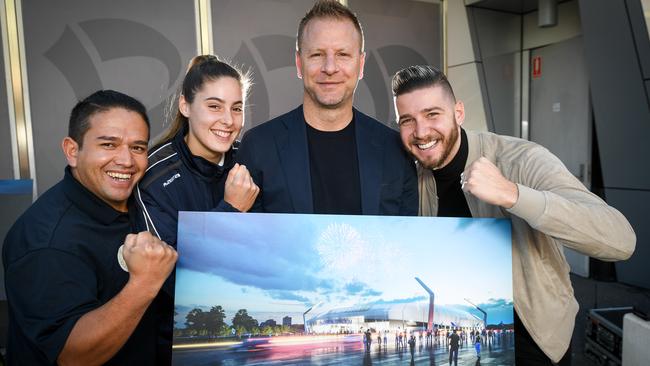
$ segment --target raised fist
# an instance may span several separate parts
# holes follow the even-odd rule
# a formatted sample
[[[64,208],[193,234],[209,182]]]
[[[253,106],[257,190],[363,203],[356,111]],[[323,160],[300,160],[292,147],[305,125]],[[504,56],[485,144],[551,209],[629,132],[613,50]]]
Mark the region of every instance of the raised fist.
[[[259,192],[259,187],[254,182],[245,165],[235,164],[229,173],[225,183],[224,201],[228,203],[241,212],[247,211],[252,207]]]
[[[463,190],[470,193],[486,203],[499,206],[506,208],[510,208],[517,202],[518,196],[518,190],[517,185],[504,177],[498,167],[497,167],[485,157],[481,157],[469,165],[461,175],[461,186]]]
[[[171,272],[177,259],[177,253],[173,248],[150,233],[145,231],[137,234],[128,234],[125,240],[122,251],[123,257],[130,274],[130,279],[136,282],[145,289],[151,290],[155,295]]]

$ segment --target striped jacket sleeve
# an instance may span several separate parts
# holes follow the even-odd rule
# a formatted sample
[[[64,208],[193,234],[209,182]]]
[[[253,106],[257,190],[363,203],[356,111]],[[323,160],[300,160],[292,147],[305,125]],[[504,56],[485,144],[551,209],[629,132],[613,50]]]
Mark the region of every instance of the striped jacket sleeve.
[[[176,249],[178,211],[170,202],[166,202],[160,196],[156,197],[150,190],[144,189],[138,184],[135,190],[135,196],[138,208],[138,212],[136,216],[136,220],[139,231],[148,231]]]

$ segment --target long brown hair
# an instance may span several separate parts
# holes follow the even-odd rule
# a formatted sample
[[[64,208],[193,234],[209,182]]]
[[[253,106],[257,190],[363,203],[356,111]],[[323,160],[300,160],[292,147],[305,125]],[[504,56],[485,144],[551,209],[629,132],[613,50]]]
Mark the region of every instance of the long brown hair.
[[[212,55],[200,55],[194,57],[190,62],[181,89],[181,94],[190,105],[193,102],[196,92],[200,90],[206,81],[213,81],[223,77],[231,77],[238,81],[242,89],[242,94],[245,101],[251,84],[251,79],[250,72],[243,72],[238,68],[228,63],[221,60],[216,56]],[[177,99],[175,107],[176,113],[169,127],[155,144],[156,146],[170,141],[190,121],[179,111]]]

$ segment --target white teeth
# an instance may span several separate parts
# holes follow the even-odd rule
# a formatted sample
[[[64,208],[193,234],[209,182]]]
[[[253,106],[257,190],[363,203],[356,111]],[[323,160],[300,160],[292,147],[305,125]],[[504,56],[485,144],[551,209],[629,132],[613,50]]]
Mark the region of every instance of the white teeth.
[[[220,137],[224,137],[226,138],[230,136],[232,132],[217,130],[213,130],[212,132],[216,135]]]
[[[106,172],[108,173],[106,174],[115,179],[122,180],[128,180],[131,178],[132,174],[124,173],[110,172]]]
[[[422,150],[428,149],[436,145],[437,141],[438,140],[433,140],[426,144],[417,144],[417,147]]]

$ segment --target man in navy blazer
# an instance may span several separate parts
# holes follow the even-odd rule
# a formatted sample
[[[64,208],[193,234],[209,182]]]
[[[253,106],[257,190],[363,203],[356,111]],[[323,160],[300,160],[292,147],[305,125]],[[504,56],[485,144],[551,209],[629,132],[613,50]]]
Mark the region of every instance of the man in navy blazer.
[[[362,28],[355,14],[336,1],[318,1],[300,22],[296,45],[296,64],[298,77],[302,79],[304,87],[303,104],[296,109],[252,129],[243,138],[237,157],[240,163],[246,166],[261,191],[251,211],[264,212],[387,215],[418,215],[417,177],[414,162],[403,149],[397,132],[353,108],[353,97],[358,81],[362,78],[365,56]]]

